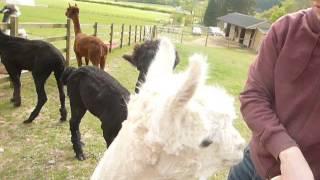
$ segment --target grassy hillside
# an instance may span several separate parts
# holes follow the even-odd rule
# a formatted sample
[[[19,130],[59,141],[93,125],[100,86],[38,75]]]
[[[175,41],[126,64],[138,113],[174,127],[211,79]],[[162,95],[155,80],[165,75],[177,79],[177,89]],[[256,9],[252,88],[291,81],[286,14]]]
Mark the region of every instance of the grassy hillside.
[[[174,7],[165,5],[154,4],[150,4],[133,2],[123,2],[107,0],[77,0],[75,1],[90,2],[97,3],[101,4],[118,6],[123,7],[127,7],[137,9],[153,11],[157,12],[170,13],[175,13],[176,11],[176,9]]]
[[[113,23],[115,24],[114,29],[115,35],[114,42],[119,43],[121,27],[122,24],[126,24],[125,32],[128,32],[128,25],[150,25],[159,23],[161,21],[168,21],[170,14],[165,13],[154,12],[109,5],[104,5],[91,3],[62,0],[35,0],[38,6],[34,7],[26,6],[19,6],[22,14],[19,18],[19,22],[24,23],[36,22],[47,23],[66,23],[67,19],[65,15],[66,8],[68,7],[68,1],[72,4],[76,3],[80,10],[80,24],[91,24],[92,26],[82,26],[82,31],[89,34],[93,33],[93,24],[98,21],[98,35],[102,40],[107,41],[109,38],[110,29],[109,25]],[[26,31],[31,39],[38,39],[44,37],[66,36],[66,29],[63,28],[59,29],[45,28],[41,29],[37,28],[27,28]],[[60,48],[65,48],[65,41],[53,42],[53,44]],[[125,34],[125,43],[127,40],[127,34]],[[0,3],[0,7],[4,4]]]
[[[153,24],[157,23],[161,20],[166,20],[169,16],[169,14],[163,13],[146,11],[135,9],[116,6],[106,5],[101,5],[92,3],[71,1],[63,0],[36,0],[37,4],[41,6],[33,7],[24,6],[20,7],[22,12],[21,22],[52,22],[63,23],[66,21],[65,12],[69,1],[71,4],[76,3],[80,9],[80,17],[81,23],[92,23],[96,22],[108,24],[112,23],[139,24]]]

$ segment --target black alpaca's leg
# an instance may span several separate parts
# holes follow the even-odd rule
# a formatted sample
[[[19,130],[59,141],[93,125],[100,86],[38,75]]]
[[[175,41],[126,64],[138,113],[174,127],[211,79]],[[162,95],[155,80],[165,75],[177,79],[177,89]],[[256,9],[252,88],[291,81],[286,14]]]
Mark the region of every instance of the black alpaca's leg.
[[[60,116],[60,121],[66,121],[67,115],[67,111],[65,105],[65,94],[63,89],[63,85],[60,79],[62,73],[58,72],[56,72],[54,73],[56,80],[59,92],[60,103],[61,105],[59,111],[60,109],[60,113],[61,117]]]
[[[76,153],[76,158],[79,160],[85,160],[85,156],[82,149],[81,134],[79,128],[80,122],[86,111],[87,110],[83,107],[82,102],[80,105],[71,101],[73,100],[71,99],[70,98],[71,112],[70,126],[71,136],[71,141],[73,145],[74,152]]]
[[[112,130],[109,128],[103,128],[102,126],[103,132],[103,136],[105,140],[107,148],[108,147],[109,147],[113,141],[115,137],[110,131]]]
[[[109,147],[111,143],[112,143],[114,139],[117,135],[121,128],[121,120],[115,116],[111,116],[104,113],[104,115],[100,118],[101,122],[102,122],[101,127],[103,131],[103,136],[106,142],[107,147]]]
[[[21,71],[16,71],[18,72],[9,73],[11,80],[13,84],[14,89],[13,94],[13,98],[12,96],[11,102],[13,102],[15,107],[17,107],[21,105],[21,84],[20,79]]]
[[[45,103],[46,103],[47,99],[46,93],[44,87],[46,81],[49,75],[50,74],[43,74],[42,76],[38,76],[33,74],[34,82],[35,82],[36,90],[38,98],[37,100],[37,104],[33,111],[30,115],[28,119],[23,122],[26,123],[31,123],[38,115],[41,109]]]

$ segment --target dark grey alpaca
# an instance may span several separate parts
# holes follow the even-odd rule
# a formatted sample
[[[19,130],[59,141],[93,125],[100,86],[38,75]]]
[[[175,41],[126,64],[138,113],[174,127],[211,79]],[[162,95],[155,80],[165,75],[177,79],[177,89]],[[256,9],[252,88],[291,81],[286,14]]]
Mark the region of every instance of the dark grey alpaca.
[[[79,128],[81,120],[87,110],[100,119],[103,132],[103,136],[106,142],[107,146],[109,146],[117,135],[121,127],[122,122],[127,119],[127,104],[130,95],[129,91],[125,88],[115,79],[106,72],[95,67],[87,66],[78,69],[70,67],[66,68],[62,76],[62,81],[64,85],[67,85],[67,90],[70,101],[71,113],[70,125],[71,137],[71,141],[73,145],[73,148],[76,154],[76,158],[83,161],[85,158],[82,148],[81,135]]]
[[[160,41],[159,40],[155,40],[151,41],[152,40],[148,40],[141,44],[137,44],[134,48],[132,55],[123,55],[123,58],[129,62],[138,69],[139,73],[139,74],[135,89],[135,92],[138,93],[140,85],[144,83],[145,81],[145,77],[147,73],[149,67],[151,63],[155,56],[156,52],[157,52]],[[177,50],[176,52],[176,56],[175,63],[173,68],[175,68],[179,63],[180,59]]]
[[[46,103],[47,99],[46,93],[44,87],[45,82],[51,73],[53,72],[56,80],[59,92],[60,101],[61,105],[60,109],[61,121],[66,121],[67,112],[65,106],[65,96],[62,83],[60,82],[60,78],[62,74],[64,69],[64,65],[65,61],[63,56],[57,48],[50,44],[46,42],[37,40],[29,40],[21,38],[16,37],[12,37],[5,35],[0,29],[0,50],[1,60],[9,74],[14,88],[12,101],[16,107],[21,105],[21,87],[20,76],[22,70],[27,70],[31,71],[35,84],[38,97],[37,105],[36,106],[30,115],[28,119],[23,122],[26,123],[31,123],[38,115],[43,105]]]

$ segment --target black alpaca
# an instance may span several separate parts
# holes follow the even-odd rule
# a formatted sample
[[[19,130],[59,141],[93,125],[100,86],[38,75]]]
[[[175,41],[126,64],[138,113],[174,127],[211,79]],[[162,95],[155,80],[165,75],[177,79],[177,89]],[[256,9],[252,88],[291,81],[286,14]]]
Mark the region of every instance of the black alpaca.
[[[47,99],[46,93],[44,87],[45,82],[51,73],[53,72],[56,80],[59,92],[60,101],[61,105],[60,109],[61,121],[66,121],[67,112],[65,106],[65,96],[62,83],[60,82],[60,78],[62,74],[64,69],[64,65],[65,61],[63,56],[58,49],[57,49],[52,45],[46,42],[37,40],[29,40],[21,38],[16,37],[12,37],[5,35],[0,29],[0,48],[1,60],[5,67],[8,72],[14,87],[13,96],[11,100],[14,104],[14,106],[21,106],[21,87],[20,76],[22,70],[27,70],[31,71],[35,84],[38,97],[37,105],[27,120],[24,121],[24,123],[31,123],[38,115],[43,105],[46,103]]]
[[[138,79],[136,84],[135,91],[137,93],[139,92],[139,88],[141,84],[145,82],[145,77],[147,73],[149,67],[151,63],[155,56],[156,52],[157,52],[160,41],[159,40],[155,40],[151,41],[152,40],[148,40],[143,43],[144,44],[139,44],[134,47],[134,50],[132,55],[123,55],[123,58],[129,62],[138,69],[139,73]],[[175,68],[179,63],[180,59],[177,50],[176,52],[176,56],[175,63],[173,68]]]
[[[70,67],[66,68],[62,76],[62,81],[64,85],[67,85],[67,90],[70,101],[71,113],[70,126],[71,136],[71,140],[77,159],[81,160],[85,159],[81,145],[81,134],[79,128],[81,120],[87,110],[100,119],[103,132],[103,136],[106,142],[107,146],[109,146],[118,133],[121,128],[121,124],[127,117],[127,104],[130,94],[127,89],[123,87],[120,83],[106,72],[95,67],[87,66],[77,69]]]

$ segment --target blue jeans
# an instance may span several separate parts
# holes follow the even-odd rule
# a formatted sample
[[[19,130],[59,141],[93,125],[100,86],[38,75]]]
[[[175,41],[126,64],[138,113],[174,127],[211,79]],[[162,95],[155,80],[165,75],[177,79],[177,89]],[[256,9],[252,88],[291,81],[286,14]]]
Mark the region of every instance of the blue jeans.
[[[237,164],[230,169],[228,177],[228,180],[262,180],[262,178],[258,175],[252,162],[250,156],[250,150],[248,145],[244,150],[244,155],[242,161]]]

